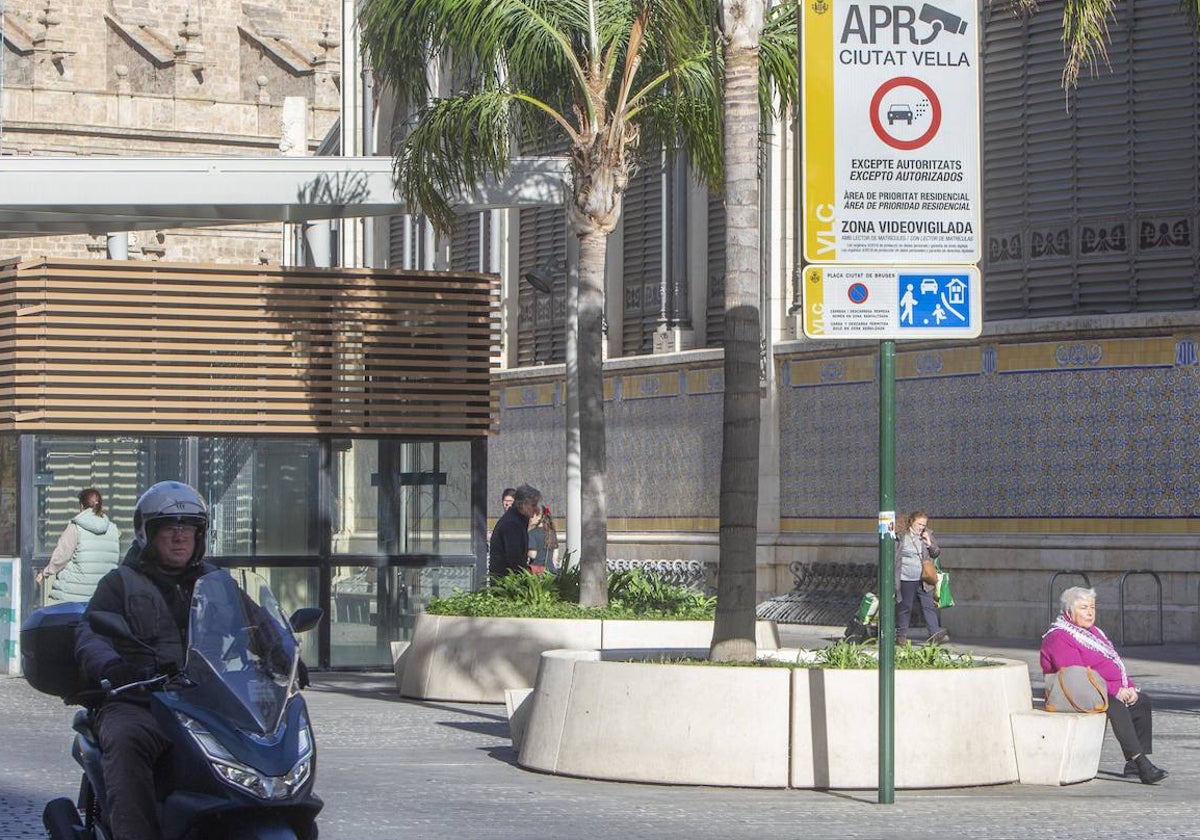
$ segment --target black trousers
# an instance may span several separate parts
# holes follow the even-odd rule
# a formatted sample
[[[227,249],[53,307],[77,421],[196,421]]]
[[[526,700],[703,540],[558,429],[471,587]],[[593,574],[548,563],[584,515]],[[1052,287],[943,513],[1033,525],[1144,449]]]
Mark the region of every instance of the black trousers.
[[[906,637],[909,629],[914,602],[918,602],[922,610],[926,624],[926,634],[931,635],[939,631],[940,627],[938,614],[933,599],[933,591],[926,591],[921,581],[902,581],[900,585],[899,600],[895,614],[896,632],[897,637]]]
[[[131,702],[114,701],[107,704],[98,712],[97,735],[102,751],[102,766],[106,788],[106,809],[114,840],[161,840],[155,784],[155,766],[170,745],[148,707]]]
[[[1131,706],[1127,706],[1113,695],[1109,694],[1109,706],[1106,714],[1114,735],[1117,739],[1127,761],[1140,754],[1150,754],[1152,750],[1152,703],[1149,695],[1139,691],[1137,702]]]

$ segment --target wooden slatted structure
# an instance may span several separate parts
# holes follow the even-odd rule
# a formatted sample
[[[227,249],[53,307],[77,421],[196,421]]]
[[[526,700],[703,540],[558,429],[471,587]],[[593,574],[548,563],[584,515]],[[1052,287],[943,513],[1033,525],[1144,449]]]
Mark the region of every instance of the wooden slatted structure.
[[[498,415],[491,374],[499,359],[498,277],[484,274],[361,269],[313,269],[205,264],[48,260],[0,262],[0,431],[30,432],[233,434],[464,437],[487,435]]]

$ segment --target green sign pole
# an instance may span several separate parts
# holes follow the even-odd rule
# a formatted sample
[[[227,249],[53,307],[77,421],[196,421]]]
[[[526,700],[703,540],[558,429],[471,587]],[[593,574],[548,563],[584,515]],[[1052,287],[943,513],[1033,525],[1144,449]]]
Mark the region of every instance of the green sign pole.
[[[880,341],[879,362],[879,495],[878,632],[879,674],[878,697],[879,720],[878,765],[878,804],[894,804],[894,722],[895,602],[894,561],[895,526],[894,493],[895,463],[895,343],[891,340]]]

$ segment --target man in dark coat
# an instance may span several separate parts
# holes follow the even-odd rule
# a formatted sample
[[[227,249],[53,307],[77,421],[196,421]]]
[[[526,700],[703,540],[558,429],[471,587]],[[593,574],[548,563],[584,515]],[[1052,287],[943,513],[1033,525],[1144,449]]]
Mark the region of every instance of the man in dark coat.
[[[529,567],[528,548],[528,532],[530,518],[541,508],[542,494],[535,487],[524,484],[514,490],[513,503],[500,518],[492,532],[489,549],[489,576],[498,577]]]
[[[102,578],[86,610],[116,613],[124,619],[140,642],[108,638],[92,631],[85,619],[76,630],[76,657],[85,676],[93,685],[105,681],[114,688],[151,677],[169,661],[182,668],[189,606],[196,580],[217,567],[203,561],[209,519],[206,503],[193,488],[180,482],[166,481],[154,485],[139,498],[134,514],[135,543],[120,566]],[[101,748],[110,826],[117,840],[157,840],[161,837],[156,806],[154,766],[170,745],[150,710],[147,694],[131,690],[105,702],[98,713],[96,729]]]

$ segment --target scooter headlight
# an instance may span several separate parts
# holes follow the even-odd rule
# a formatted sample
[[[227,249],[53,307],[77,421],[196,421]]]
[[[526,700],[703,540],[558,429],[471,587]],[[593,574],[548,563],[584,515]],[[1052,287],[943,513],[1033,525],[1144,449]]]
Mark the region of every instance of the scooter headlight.
[[[236,759],[204,726],[194,719],[177,711],[176,715],[182,726],[203,750],[217,776],[227,783],[262,799],[269,800],[286,799],[292,797],[312,775],[313,739],[307,719],[301,716],[298,737],[300,758],[290,771],[282,776],[268,776]]]

